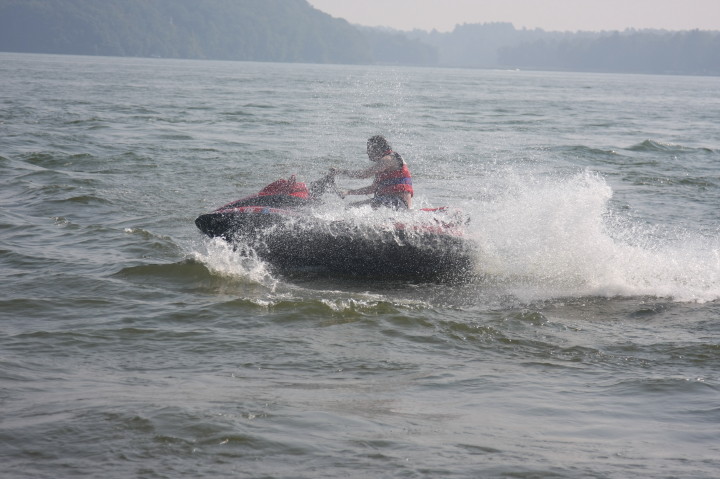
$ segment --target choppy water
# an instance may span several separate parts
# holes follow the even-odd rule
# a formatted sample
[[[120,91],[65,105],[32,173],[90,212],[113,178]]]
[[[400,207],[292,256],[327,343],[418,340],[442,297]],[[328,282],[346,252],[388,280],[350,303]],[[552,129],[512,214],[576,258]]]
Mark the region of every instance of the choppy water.
[[[645,76],[208,62],[0,54],[0,470],[5,478],[322,477],[596,477],[716,477],[720,467],[720,183],[720,78]],[[365,138],[383,132],[412,165],[417,206],[458,206],[471,217],[470,234],[480,248],[478,277],[463,284],[423,284],[277,275],[262,262],[202,237],[192,223],[196,216],[292,173],[311,181],[332,166],[365,166]]]

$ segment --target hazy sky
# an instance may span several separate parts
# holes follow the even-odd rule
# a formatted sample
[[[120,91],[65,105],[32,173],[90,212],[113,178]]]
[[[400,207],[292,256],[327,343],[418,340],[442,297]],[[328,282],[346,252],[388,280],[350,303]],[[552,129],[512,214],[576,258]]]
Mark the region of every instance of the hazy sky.
[[[451,31],[456,24],[498,22],[511,22],[517,28],[541,28],[547,31],[567,31],[588,30],[593,31],[655,28],[673,30],[720,30],[720,0],[308,0],[314,7],[335,17],[343,18],[352,23],[370,26],[387,26],[401,30],[411,30],[415,28],[426,30]]]

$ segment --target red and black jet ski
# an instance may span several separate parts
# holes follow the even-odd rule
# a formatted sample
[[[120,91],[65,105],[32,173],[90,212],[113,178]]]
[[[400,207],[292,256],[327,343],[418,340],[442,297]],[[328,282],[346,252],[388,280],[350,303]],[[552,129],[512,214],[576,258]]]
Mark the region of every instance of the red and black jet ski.
[[[317,212],[324,193],[332,191],[338,194],[333,175],[328,175],[308,186],[292,177],[270,183],[258,193],[225,205],[210,213],[201,215],[194,221],[198,228],[209,237],[219,237],[237,246],[252,248],[258,256],[282,272],[294,273],[311,271],[339,275],[381,278],[432,280],[461,280],[471,273],[475,257],[473,245],[463,234],[464,220],[452,214],[446,208],[411,210],[393,215],[383,214],[380,221],[370,223],[354,221],[345,217],[327,218]]]

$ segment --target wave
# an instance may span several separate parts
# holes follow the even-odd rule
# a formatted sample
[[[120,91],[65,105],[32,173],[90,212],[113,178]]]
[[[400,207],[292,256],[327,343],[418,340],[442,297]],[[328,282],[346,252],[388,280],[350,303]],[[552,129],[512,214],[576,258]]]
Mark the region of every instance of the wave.
[[[601,175],[586,171],[581,173],[543,177],[515,172],[503,172],[493,179],[501,193],[484,203],[476,204],[473,212],[474,236],[480,246],[480,265],[489,286],[506,288],[517,297],[528,301],[561,297],[604,296],[644,296],[665,297],[680,301],[712,301],[720,299],[720,237],[682,230],[663,233],[660,228],[634,221],[611,207],[612,189]]]
[[[628,151],[639,152],[652,152],[675,153],[690,153],[694,152],[713,153],[717,153],[718,151],[714,149],[705,147],[689,147],[677,144],[669,143],[648,139],[640,143],[627,148]]]
[[[203,244],[191,246],[189,253],[182,253],[175,242],[158,237],[141,229],[125,229],[126,233],[137,235],[143,242],[143,248],[147,242],[159,243],[159,247],[165,250],[173,248],[175,254],[168,254],[169,259],[178,254],[185,254],[185,258],[180,261],[165,263],[152,263],[127,266],[112,274],[112,277],[126,281],[163,290],[189,292],[212,295],[240,297],[265,305],[277,299],[276,288],[280,281],[272,275],[268,266],[244,251],[234,250],[232,246],[220,240],[209,240]],[[164,253],[174,253],[167,251],[160,251]]]
[[[65,169],[69,165],[78,162],[91,162],[97,159],[94,155],[87,153],[78,153],[72,154],[48,151],[46,152],[36,152],[21,156],[21,159],[32,165],[50,169]]]
[[[53,203],[66,203],[88,205],[112,205],[111,201],[96,195],[88,194],[79,195],[62,198],[46,200]]]
[[[199,282],[212,279],[212,273],[203,263],[188,259],[180,262],[160,264],[145,264],[134,266],[125,267],[113,275],[113,276],[130,280],[148,280],[155,278],[175,282],[188,282],[186,283]]]
[[[67,126],[71,126],[86,127],[92,129],[99,129],[110,128],[110,126],[106,124],[104,119],[98,116],[91,116],[87,118],[77,119],[70,119],[65,121],[64,124]]]
[[[591,147],[583,145],[576,145],[572,146],[562,147],[556,148],[582,157],[587,156],[597,157],[598,155],[603,156],[617,157],[621,155],[616,150],[612,150],[596,148]]]
[[[718,153],[718,150],[706,147],[690,147],[678,144],[668,143],[647,139],[647,140],[629,147],[622,147],[610,149],[606,149],[582,145],[562,146],[554,148],[552,150],[575,155],[582,157],[607,157],[611,159],[625,159],[629,156],[621,152],[657,152],[675,154],[689,154],[698,153],[713,154]]]
[[[192,251],[191,256],[192,260],[204,266],[210,272],[221,277],[231,278],[250,283],[266,286],[272,290],[277,284],[278,280],[273,276],[269,265],[256,256],[251,248],[244,248],[240,245],[231,245],[218,237],[204,243],[205,251]]]
[[[221,240],[207,240],[207,252],[195,252],[189,257],[180,262],[160,264],[146,264],[125,267],[113,274],[113,278],[155,288],[212,295],[218,307],[244,310],[256,308],[280,313],[277,321],[295,321],[308,320],[335,323],[355,321],[380,315],[402,317],[409,312],[428,309],[432,307],[425,299],[410,297],[395,297],[391,299],[385,294],[367,291],[367,283],[361,284],[331,280],[293,282],[272,275],[268,267],[244,252],[235,250]],[[224,296],[229,299],[219,301]]]
[[[680,177],[668,175],[661,176],[657,175],[653,176],[634,176],[631,182],[635,185],[654,185],[671,186],[673,185],[688,186],[702,191],[714,188],[720,187],[720,182],[713,178],[704,176],[702,177]]]

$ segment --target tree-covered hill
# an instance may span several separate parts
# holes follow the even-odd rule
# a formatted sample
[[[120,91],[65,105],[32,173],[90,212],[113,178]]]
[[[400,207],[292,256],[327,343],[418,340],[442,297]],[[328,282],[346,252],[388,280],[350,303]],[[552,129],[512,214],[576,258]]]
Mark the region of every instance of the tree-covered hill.
[[[519,29],[508,23],[463,24],[448,33],[417,31],[408,33],[353,25],[315,9],[305,0],[0,0],[0,51],[43,53],[284,62],[412,65],[471,68],[508,68],[607,72],[666,73],[720,75],[720,32],[698,31],[673,32],[648,30],[617,32],[553,32]]]
[[[367,35],[344,20],[334,18],[313,8],[304,0],[0,0],[0,50],[19,52],[236,60],[325,63],[374,63],[435,64],[436,56],[433,48],[407,38],[403,35],[383,32]]]

